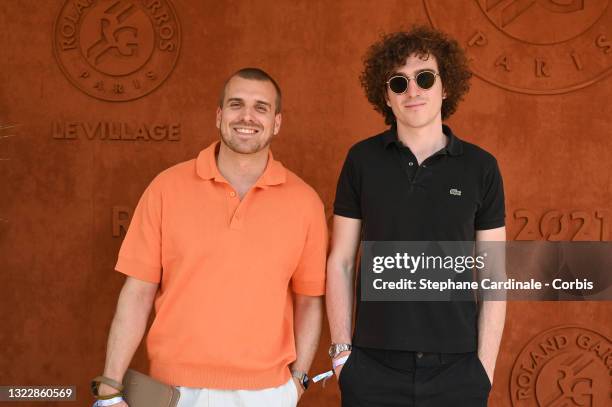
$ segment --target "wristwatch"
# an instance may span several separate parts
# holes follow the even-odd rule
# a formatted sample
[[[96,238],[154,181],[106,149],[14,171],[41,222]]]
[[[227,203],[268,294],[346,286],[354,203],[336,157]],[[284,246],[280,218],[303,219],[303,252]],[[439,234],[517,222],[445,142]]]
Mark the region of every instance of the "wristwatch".
[[[352,346],[353,345],[344,343],[340,344],[332,343],[329,349],[328,353],[329,355],[332,359],[342,352],[346,351],[350,351],[352,350]]]
[[[291,371],[293,377],[297,378],[299,381],[303,389],[306,390],[309,386],[309,380],[310,380],[308,376],[305,372],[295,371]]]

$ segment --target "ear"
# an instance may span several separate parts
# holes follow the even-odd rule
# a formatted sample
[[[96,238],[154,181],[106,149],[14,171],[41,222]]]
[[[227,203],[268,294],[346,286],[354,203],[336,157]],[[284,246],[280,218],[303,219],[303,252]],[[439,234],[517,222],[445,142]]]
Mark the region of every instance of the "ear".
[[[279,133],[282,120],[282,116],[281,113],[279,113],[275,115],[274,126],[273,135],[277,135]]]
[[[221,123],[222,113],[222,109],[219,107],[217,107],[216,114],[216,126],[219,130],[220,129]]]
[[[392,107],[391,106],[388,96],[387,90],[385,90],[384,97],[386,104],[388,107]]]

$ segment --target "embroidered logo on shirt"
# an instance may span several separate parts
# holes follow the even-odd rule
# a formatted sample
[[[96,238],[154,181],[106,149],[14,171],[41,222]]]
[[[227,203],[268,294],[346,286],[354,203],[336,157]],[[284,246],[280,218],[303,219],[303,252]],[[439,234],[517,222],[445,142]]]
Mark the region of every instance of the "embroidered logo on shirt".
[[[455,189],[457,188],[453,188],[452,189],[451,188],[449,192],[451,195],[460,196],[461,196],[461,190]]]

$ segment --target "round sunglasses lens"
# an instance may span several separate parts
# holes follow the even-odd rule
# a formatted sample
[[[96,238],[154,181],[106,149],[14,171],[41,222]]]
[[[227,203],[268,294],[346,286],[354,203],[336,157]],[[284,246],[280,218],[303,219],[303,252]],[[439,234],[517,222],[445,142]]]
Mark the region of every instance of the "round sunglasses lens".
[[[389,86],[391,90],[395,93],[396,93],[400,94],[405,92],[408,86],[408,80],[405,78],[401,76],[397,76],[392,78],[389,80]]]
[[[425,71],[426,72],[422,72],[417,75],[416,80],[418,86],[423,89],[429,89],[434,85],[435,79],[435,75],[433,72]]]

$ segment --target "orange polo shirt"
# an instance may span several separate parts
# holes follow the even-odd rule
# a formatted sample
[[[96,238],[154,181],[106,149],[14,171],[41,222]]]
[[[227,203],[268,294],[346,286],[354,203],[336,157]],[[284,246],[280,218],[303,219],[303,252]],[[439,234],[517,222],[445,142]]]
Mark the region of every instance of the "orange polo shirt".
[[[323,204],[314,190],[270,155],[264,173],[241,201],[232,187],[219,172],[216,163],[216,142],[201,152],[196,159],[178,164],[160,173],[145,190],[136,208],[118,256],[117,271],[139,279],[160,284],[155,303],[155,318],[147,337],[151,376],[172,385],[224,389],[256,389],[279,386],[291,378],[288,367],[296,358],[293,328],[293,293],[314,296],[324,295],[327,233]]]

